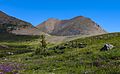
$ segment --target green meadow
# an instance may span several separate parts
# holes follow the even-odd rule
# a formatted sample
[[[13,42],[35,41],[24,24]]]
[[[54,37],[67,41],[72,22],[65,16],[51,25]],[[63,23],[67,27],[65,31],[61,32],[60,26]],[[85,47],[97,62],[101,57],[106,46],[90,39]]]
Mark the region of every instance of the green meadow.
[[[41,40],[40,36],[30,36],[20,35],[4,34],[0,34],[0,45],[3,45],[9,47],[7,48],[0,48],[0,64],[13,63],[23,64],[19,67],[22,69],[18,70],[18,73],[23,74],[120,74],[120,33],[108,33],[110,34],[96,35],[98,36],[85,37],[62,43],[57,45],[55,44],[51,44],[50,41],[48,45],[47,43],[47,48],[42,48],[41,45]],[[107,43],[111,44],[115,47],[114,48],[108,51],[100,51],[100,49]],[[87,44],[86,47],[82,48],[77,47],[76,43],[72,45],[76,47],[71,47],[70,43],[72,42],[83,43]],[[60,49],[54,48],[57,46],[63,46],[66,48],[62,49]],[[12,72],[8,72],[10,73],[5,73],[8,74],[12,74]],[[35,53],[37,52],[38,54]],[[13,54],[8,54],[11,53]]]

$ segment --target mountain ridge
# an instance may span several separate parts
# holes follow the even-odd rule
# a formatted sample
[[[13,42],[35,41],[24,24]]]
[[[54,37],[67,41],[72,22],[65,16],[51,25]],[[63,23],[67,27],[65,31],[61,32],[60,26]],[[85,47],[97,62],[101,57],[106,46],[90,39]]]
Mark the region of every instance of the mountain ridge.
[[[36,26],[34,26],[30,23],[14,17],[13,16],[9,16],[9,15],[1,11],[0,12],[0,32],[7,32],[16,34],[25,35],[36,35],[45,34],[49,35],[62,36],[80,35],[85,35],[96,34],[94,35],[99,34],[103,34],[107,32],[101,28],[100,25],[96,24],[96,22],[95,22],[89,18],[82,16],[77,16],[73,18],[69,19],[61,20],[54,18],[50,18],[40,24]]]
[[[37,24],[37,28],[38,28],[42,31],[49,34],[54,35],[63,36],[76,35],[80,35],[78,34],[84,35],[94,33],[99,33],[97,34],[102,33],[106,33],[106,31],[100,27],[101,26],[97,24],[89,18],[87,18],[83,16],[78,16],[70,19],[64,20],[57,20],[59,19],[55,20],[54,18],[50,19],[49,19],[46,21],[45,21],[42,23],[38,25]],[[48,29],[51,27],[52,25],[52,29]]]
[[[0,32],[7,32],[21,35],[39,35],[41,32],[35,27],[30,23],[17,18],[12,16],[10,16],[7,14],[1,11],[0,12]]]

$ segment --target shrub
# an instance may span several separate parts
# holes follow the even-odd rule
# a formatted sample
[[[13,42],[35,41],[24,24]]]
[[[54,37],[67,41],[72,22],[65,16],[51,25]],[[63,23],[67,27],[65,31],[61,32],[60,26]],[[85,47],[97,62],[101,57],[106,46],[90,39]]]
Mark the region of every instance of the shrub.
[[[46,48],[40,47],[42,48],[36,48],[35,54],[38,55],[40,55],[47,56],[48,52],[47,52]]]

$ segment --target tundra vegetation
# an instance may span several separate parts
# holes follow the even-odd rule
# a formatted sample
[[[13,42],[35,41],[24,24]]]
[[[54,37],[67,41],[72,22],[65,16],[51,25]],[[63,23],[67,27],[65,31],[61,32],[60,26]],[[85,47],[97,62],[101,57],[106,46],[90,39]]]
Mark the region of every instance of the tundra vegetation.
[[[44,36],[40,38],[40,36],[24,36],[8,34],[0,34],[0,45],[8,47],[6,48],[8,49],[0,47],[0,73],[3,74],[15,74],[19,73],[26,74],[120,74],[120,33],[111,33],[109,34],[100,35],[89,37],[81,38],[70,41],[56,45],[57,44],[52,44],[48,43],[46,47],[46,43],[45,38]],[[114,45],[114,48],[108,51],[100,51],[100,49],[107,43]],[[37,50],[38,48],[39,50],[39,51]],[[45,50],[45,51],[43,50],[44,48]],[[45,42],[45,46],[44,44]]]

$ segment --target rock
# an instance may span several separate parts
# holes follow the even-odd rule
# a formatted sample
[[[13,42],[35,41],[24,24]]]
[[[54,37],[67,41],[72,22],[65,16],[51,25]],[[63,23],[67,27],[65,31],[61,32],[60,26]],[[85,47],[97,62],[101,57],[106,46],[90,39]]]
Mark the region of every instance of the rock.
[[[67,48],[64,46],[59,46],[60,51],[61,50]]]
[[[114,46],[110,44],[105,44],[103,48],[100,49],[100,51],[107,51],[113,48]]]
[[[78,44],[79,49],[80,48],[83,48],[87,46],[87,44],[82,43]]]
[[[7,54],[12,55],[15,53],[9,52],[7,52]]]
[[[0,45],[0,49],[9,49],[9,47],[5,45]]]
[[[69,44],[70,43],[65,43],[64,46],[68,46]]]
[[[57,49],[61,50],[67,48],[64,46],[56,46],[55,49]]]

